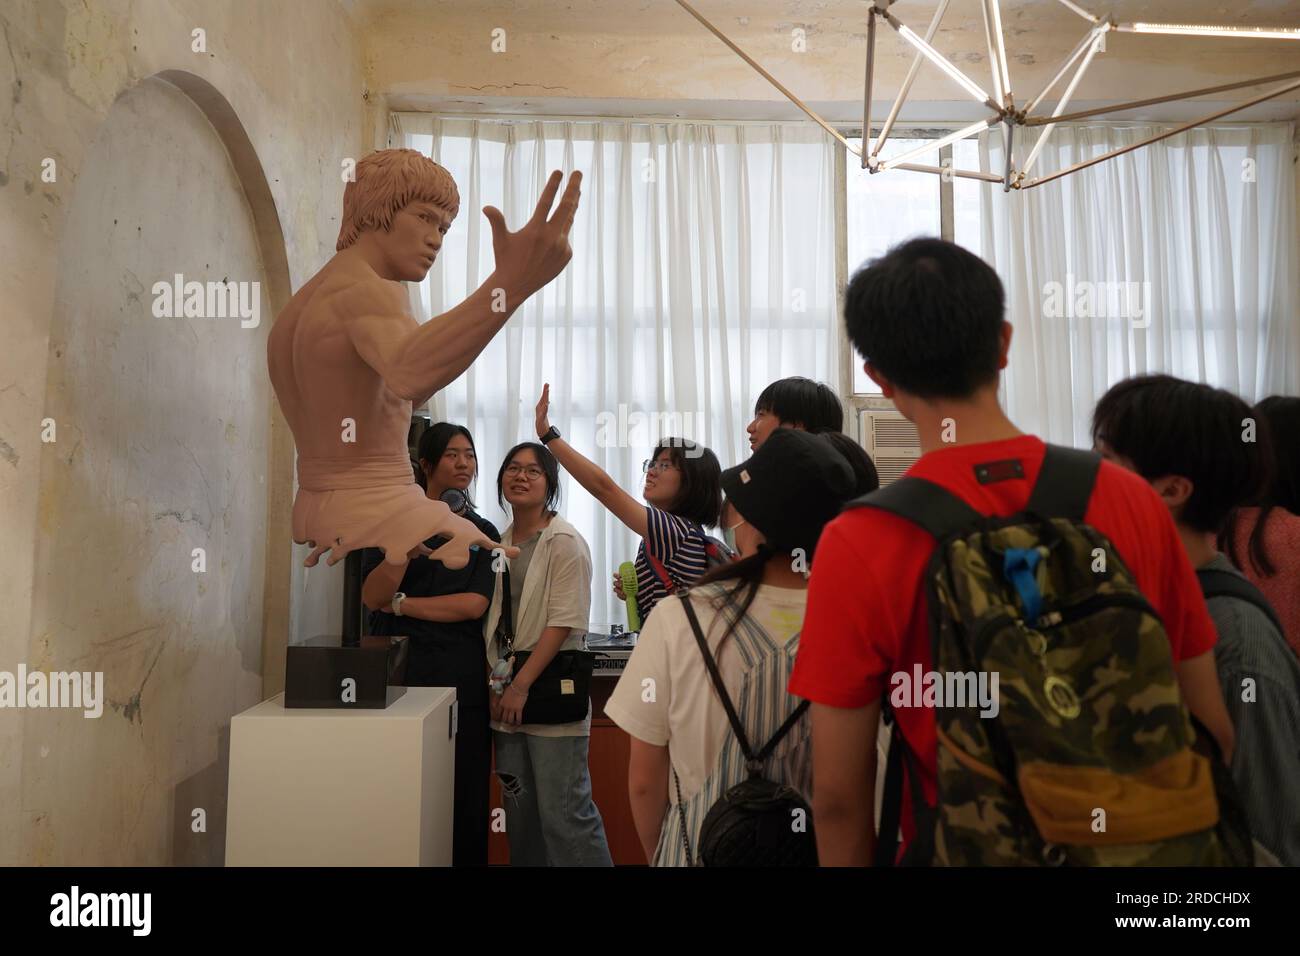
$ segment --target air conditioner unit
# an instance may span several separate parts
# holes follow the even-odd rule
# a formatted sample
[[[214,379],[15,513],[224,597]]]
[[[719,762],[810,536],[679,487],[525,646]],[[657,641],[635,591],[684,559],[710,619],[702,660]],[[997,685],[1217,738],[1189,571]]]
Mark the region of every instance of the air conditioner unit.
[[[860,428],[864,446],[874,461],[882,487],[900,477],[921,455],[918,432],[914,425],[893,408],[868,408],[860,410]]]

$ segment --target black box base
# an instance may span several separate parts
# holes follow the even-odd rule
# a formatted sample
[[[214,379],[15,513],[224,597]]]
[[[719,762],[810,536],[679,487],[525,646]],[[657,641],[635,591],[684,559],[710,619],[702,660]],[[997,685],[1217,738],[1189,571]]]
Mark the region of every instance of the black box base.
[[[401,672],[405,659],[405,638],[368,642],[363,647],[343,647],[338,637],[324,636],[287,648],[284,706],[288,708],[349,709],[384,709],[404,694],[404,688],[389,685],[401,683]]]

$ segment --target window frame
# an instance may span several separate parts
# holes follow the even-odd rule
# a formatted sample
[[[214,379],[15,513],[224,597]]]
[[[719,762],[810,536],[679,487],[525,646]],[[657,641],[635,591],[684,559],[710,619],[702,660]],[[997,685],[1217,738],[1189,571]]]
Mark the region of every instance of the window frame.
[[[854,368],[858,358],[848,337],[843,321],[837,321],[837,331],[839,343],[838,391],[846,411],[846,433],[865,446],[867,437],[861,433],[862,412],[866,410],[895,409],[893,402],[878,394],[853,392]],[[849,276],[849,265],[847,261],[847,228],[848,150],[841,149],[836,152],[834,175],[834,191],[836,207],[834,211],[836,287],[836,315],[843,317],[844,295]],[[940,176],[939,193],[940,237],[948,241],[954,241],[955,219],[953,177]],[[958,127],[906,127],[899,125],[895,130],[913,139],[938,139]],[[939,149],[939,166],[953,162],[953,145],[949,144]],[[861,138],[863,129],[859,126],[836,127],[847,138]],[[879,137],[880,127],[872,127],[873,137]]]

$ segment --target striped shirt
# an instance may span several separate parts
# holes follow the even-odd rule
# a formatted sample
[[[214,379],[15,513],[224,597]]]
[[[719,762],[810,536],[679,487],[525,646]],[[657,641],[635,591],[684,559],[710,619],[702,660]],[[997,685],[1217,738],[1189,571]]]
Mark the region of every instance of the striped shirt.
[[[1287,866],[1300,866],[1300,805],[1295,796],[1300,790],[1300,665],[1283,637],[1260,609],[1233,596],[1211,597],[1206,603],[1220,637],[1213,652],[1225,702],[1237,735],[1231,769],[1255,839]],[[1240,574],[1222,554],[1203,567]]]
[[[686,590],[708,570],[706,533],[701,525],[653,506],[647,506],[647,531],[637,552],[635,567],[638,585],[637,606],[642,623],[646,620],[650,612],[669,592],[661,576],[657,574],[646,555],[651,555],[659,561],[676,591]]]
[[[730,788],[748,777],[744,757],[679,600],[667,600],[649,621],[604,709],[607,716],[633,737],[655,746],[667,747],[670,764],[667,807],[651,866],[685,866],[688,860],[684,843],[690,842],[692,863],[697,859],[700,827],[712,806]],[[747,612],[740,619],[724,599],[736,582],[723,582],[692,588],[689,597],[733,703],[753,749],[761,749],[800,702],[785,690],[798,648],[808,591],[760,585]],[[791,786],[810,802],[812,794],[811,718],[805,713],[778,744],[762,769],[765,779]],[[724,645],[721,638],[732,621],[737,626]]]

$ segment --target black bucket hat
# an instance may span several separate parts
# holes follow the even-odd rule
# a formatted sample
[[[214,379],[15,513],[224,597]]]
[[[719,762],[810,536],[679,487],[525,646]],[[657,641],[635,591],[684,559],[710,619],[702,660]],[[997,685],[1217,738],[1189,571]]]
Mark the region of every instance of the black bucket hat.
[[[837,515],[856,488],[856,479],[850,463],[823,437],[800,430],[782,427],[774,429],[749,460],[722,472],[722,486],[727,498],[745,521],[762,533],[773,552],[790,552],[799,547],[810,558],[824,526]]]

